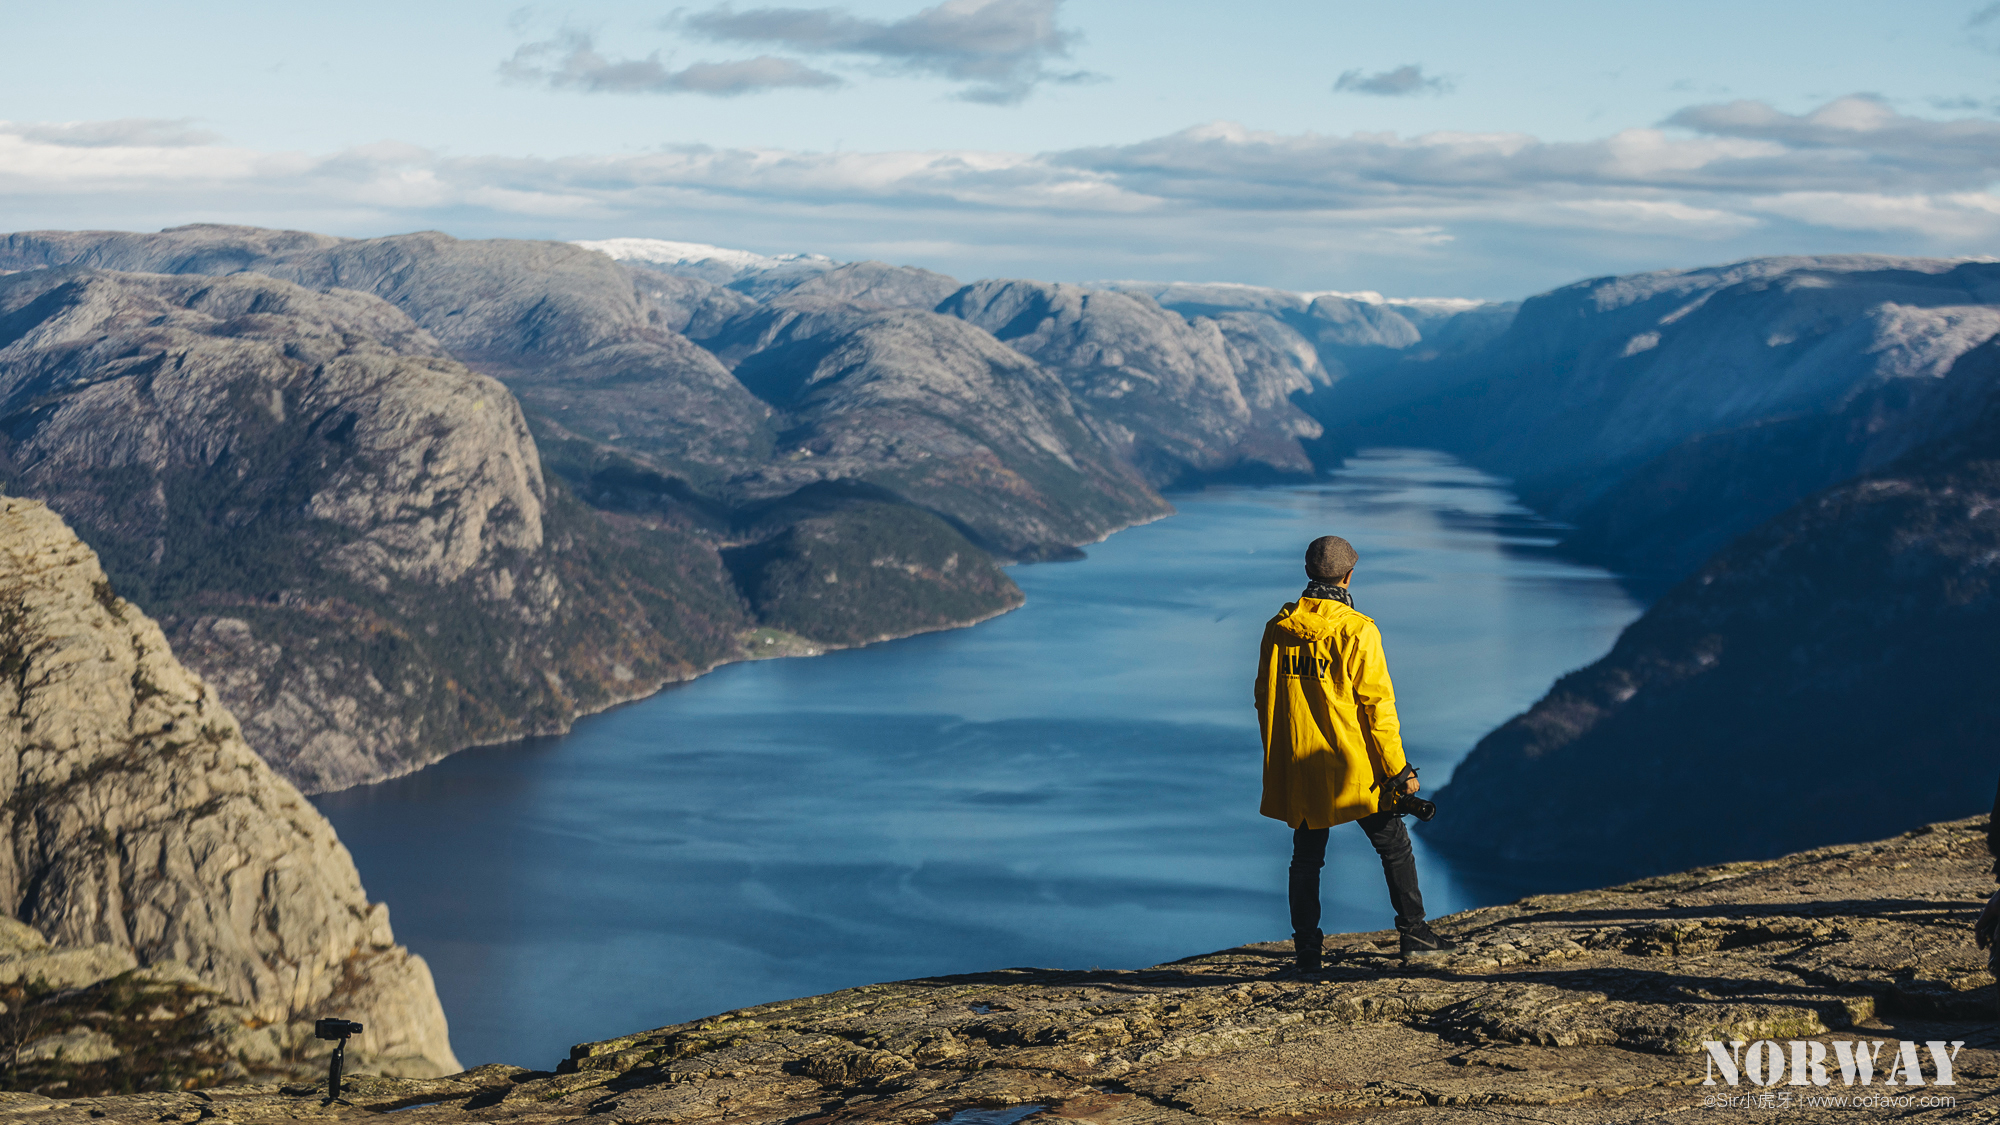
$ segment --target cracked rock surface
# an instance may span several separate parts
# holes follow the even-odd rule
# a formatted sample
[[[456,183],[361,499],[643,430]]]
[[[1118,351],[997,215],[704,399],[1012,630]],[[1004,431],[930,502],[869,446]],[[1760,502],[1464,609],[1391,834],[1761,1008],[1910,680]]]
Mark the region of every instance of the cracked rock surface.
[[[187,1094],[17,1104],[37,1121],[356,1119],[397,1108],[411,1121],[853,1123],[927,1124],[975,1107],[1020,1107],[1034,1125],[1193,1125],[1280,1120],[1631,1122],[1679,1114],[1723,1097],[1751,1098],[1730,1111],[1758,1119],[1856,1121],[1852,1106],[1804,1106],[1805,1096],[1882,1095],[1951,1100],[1896,1110],[1901,1117],[1975,1121],[2000,1110],[2000,1048],[1994,983],[1970,926],[1991,887],[1982,818],[1931,826],[1895,839],[1712,867],[1596,891],[1535,897],[1437,920],[1458,945],[1450,954],[1405,962],[1394,956],[1394,933],[1333,935],[1325,972],[1305,978],[1287,972],[1288,943],[1253,944],[1138,971],[1015,970],[877,985],[757,1007],[576,1047],[553,1073],[493,1065],[435,1081],[357,1079],[344,1106],[323,1106],[321,1088],[234,1087]],[[1951,1085],[1844,1087],[1835,1067],[1830,1086],[1704,1086],[1706,1038],[1888,1041],[1960,1042]],[[1789,1107],[1755,1108],[1757,1094],[1788,1098]]]

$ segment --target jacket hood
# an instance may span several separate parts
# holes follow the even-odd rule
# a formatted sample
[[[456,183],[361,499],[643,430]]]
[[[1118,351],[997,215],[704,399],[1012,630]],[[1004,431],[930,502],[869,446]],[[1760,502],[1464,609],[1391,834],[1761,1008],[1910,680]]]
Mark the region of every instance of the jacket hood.
[[[1325,634],[1338,614],[1358,612],[1343,604],[1327,599],[1302,598],[1293,603],[1288,603],[1270,623],[1272,627],[1303,640],[1309,640]]]

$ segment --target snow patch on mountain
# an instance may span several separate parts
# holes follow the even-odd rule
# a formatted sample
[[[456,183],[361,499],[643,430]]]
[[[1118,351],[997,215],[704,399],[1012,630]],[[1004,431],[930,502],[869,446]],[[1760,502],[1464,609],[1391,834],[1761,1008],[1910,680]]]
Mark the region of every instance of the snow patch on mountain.
[[[1387,297],[1376,291],[1326,291],[1302,291],[1297,295],[1308,301],[1321,297],[1333,297],[1365,304],[1415,308],[1434,313],[1456,313],[1478,308],[1491,303],[1481,299],[1441,297]]]
[[[711,264],[746,272],[755,272],[801,263],[823,264],[830,268],[838,263],[823,255],[798,253],[771,255],[705,244],[646,238],[614,238],[601,240],[576,240],[573,244],[602,253],[615,259],[667,266]]]
[[[1086,282],[1084,287],[1127,292],[1142,292],[1166,304],[1191,301],[1246,307],[1294,307],[1302,309],[1319,297],[1330,297],[1368,305],[1415,309],[1434,315],[1446,315],[1485,307],[1493,303],[1480,299],[1444,297],[1388,297],[1377,291],[1295,291],[1243,283],[1174,281],[1166,282],[1127,279]]]

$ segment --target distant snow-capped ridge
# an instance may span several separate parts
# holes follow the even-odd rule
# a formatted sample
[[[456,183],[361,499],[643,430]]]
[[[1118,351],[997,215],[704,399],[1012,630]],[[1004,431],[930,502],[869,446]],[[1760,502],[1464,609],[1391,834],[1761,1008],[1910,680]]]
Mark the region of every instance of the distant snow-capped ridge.
[[[1296,304],[1301,308],[1320,297],[1330,297],[1364,304],[1415,309],[1434,314],[1450,314],[1486,307],[1495,303],[1482,299],[1447,297],[1388,297],[1376,291],[1297,291],[1237,282],[1151,281],[1127,279],[1086,282],[1085,287],[1144,293],[1170,305],[1178,299],[1200,300],[1202,295],[1239,295],[1262,298],[1267,301],[1273,298],[1286,305]]]
[[[705,244],[661,239],[627,237],[597,240],[573,240],[571,244],[604,254],[616,260],[641,264],[656,269],[724,282],[776,270],[818,272],[841,264],[828,256],[809,253],[766,254]],[[1120,280],[1083,283],[1085,287],[1146,292],[1157,298],[1174,289],[1228,290],[1268,294],[1283,293],[1308,303],[1319,297],[1332,297],[1372,305],[1412,308],[1435,314],[1463,313],[1492,303],[1481,299],[1444,297],[1387,297],[1376,291],[1293,291],[1232,282],[1160,282]]]
[[[1297,295],[1309,301],[1322,296],[1333,297],[1373,305],[1404,306],[1439,312],[1457,312],[1478,308],[1490,303],[1482,299],[1439,297],[1387,297],[1376,291],[1326,291],[1302,291]]]
[[[741,271],[765,270],[795,263],[834,264],[833,259],[822,255],[797,253],[770,255],[704,244],[645,238],[614,238],[601,240],[576,240],[572,244],[602,253],[615,259],[669,265],[715,264]]]

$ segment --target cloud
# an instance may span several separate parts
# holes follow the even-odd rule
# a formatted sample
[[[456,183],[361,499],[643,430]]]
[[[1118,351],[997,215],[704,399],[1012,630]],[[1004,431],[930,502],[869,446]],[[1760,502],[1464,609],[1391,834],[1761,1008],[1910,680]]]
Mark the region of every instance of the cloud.
[[[1880,252],[1985,254],[2000,236],[2000,121],[1914,118],[1858,94],[1794,115],[1752,101],[1691,106],[1658,128],[1629,128],[1593,139],[1555,142],[1520,133],[1275,133],[1220,121],[1137,142],[1039,153],[970,150],[842,152],[684,146],[644,153],[551,159],[447,154],[389,142],[322,155],[220,146],[154,147],[137,131],[125,143],[78,147],[65,139],[117,131],[41,133],[42,126],[0,125],[0,206],[18,226],[172,225],[193,221],[249,222],[357,234],[435,227],[458,235],[571,238],[645,236],[856,257],[930,246],[917,263],[963,276],[1159,276],[1283,285],[1514,296],[1584,276],[1778,253]]]
[[[1050,62],[1067,57],[1077,35],[1056,24],[1061,0],[950,0],[898,20],[863,19],[836,8],[758,8],[739,11],[727,4],[680,17],[674,25],[721,42],[770,45],[809,54],[855,56],[904,73],[934,75],[970,84],[957,95],[962,100],[995,104],[1017,104],[1043,82],[1078,82],[1096,77],[1086,73],[1051,70]]]
[[[657,51],[643,59],[614,60],[599,54],[590,35],[573,31],[539,42],[524,45],[500,65],[501,74],[510,80],[544,84],[551,88],[616,93],[697,93],[715,96],[732,96],[787,87],[821,88],[841,85],[841,79],[792,60],[766,55],[724,62],[698,62],[677,70],[666,66]]]
[[[1941,121],[1899,114],[1877,95],[1862,94],[1839,98],[1802,115],[1786,114],[1760,102],[1741,101],[1684,108],[1664,123],[1713,136],[1775,142],[1785,147],[1788,164],[1858,186],[1984,187],[2000,167],[2000,121],[1969,118]],[[1801,184],[1802,191],[1829,185]]]
[[[1993,33],[1996,21],[2000,21],[2000,2],[1986,4],[1974,12],[1967,20],[1965,28],[1971,40],[1975,45],[1988,50],[1993,50],[2000,46],[1995,40]]]
[[[1343,72],[1333,85],[1334,92],[1347,92],[1389,97],[1444,94],[1453,90],[1453,84],[1443,77],[1423,75],[1421,65],[1409,64],[1390,70],[1367,75],[1357,68]]]
[[[58,146],[90,148],[109,147],[186,147],[212,144],[221,139],[217,133],[191,128],[192,119],[125,118],[113,120],[55,123],[0,123],[0,132],[38,143]]]
[[[1924,101],[1934,109],[1944,112],[1992,112],[2000,108],[2000,99],[1991,99],[1965,95],[1946,98],[1935,96],[1927,97]]]
[[[1857,231],[1898,231],[1946,242],[1979,229],[1990,239],[2000,217],[2000,196],[1984,193],[1953,193],[1942,195],[1889,195],[1862,193],[1796,192],[1755,200],[1756,208],[1765,214],[1786,217],[1815,227]]]

